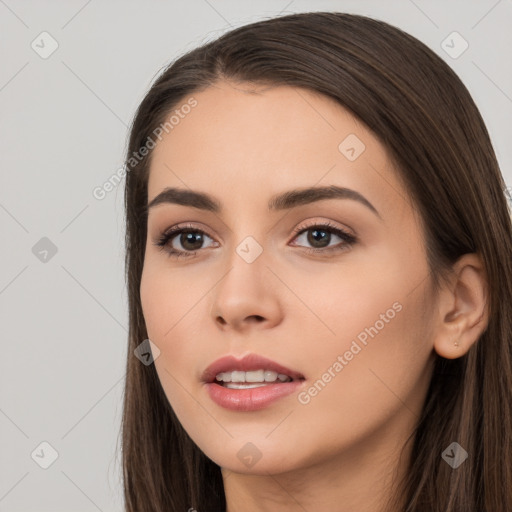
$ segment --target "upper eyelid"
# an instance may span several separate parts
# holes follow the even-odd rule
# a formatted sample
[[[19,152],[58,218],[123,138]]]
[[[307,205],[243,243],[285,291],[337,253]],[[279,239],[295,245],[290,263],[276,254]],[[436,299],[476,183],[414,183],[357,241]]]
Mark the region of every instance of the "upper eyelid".
[[[185,222],[185,225],[178,224],[162,231],[162,235],[169,234],[171,238],[174,237],[181,232],[185,231],[200,232],[205,234],[212,239],[216,239],[209,232],[207,229],[201,227],[188,225],[190,224]]]

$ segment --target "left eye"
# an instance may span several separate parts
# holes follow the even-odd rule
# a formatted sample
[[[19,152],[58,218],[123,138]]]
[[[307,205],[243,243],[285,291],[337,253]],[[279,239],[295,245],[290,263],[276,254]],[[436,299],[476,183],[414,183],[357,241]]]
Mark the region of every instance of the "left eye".
[[[343,230],[329,224],[325,224],[323,225],[316,225],[303,229],[298,232],[299,236],[294,239],[298,239],[305,236],[307,243],[313,245],[313,248],[306,248],[310,252],[329,252],[332,250],[342,250],[352,245],[356,242],[356,238]],[[342,242],[334,246],[329,247],[328,245],[332,240],[332,233],[343,241]]]
[[[293,240],[297,240],[306,235],[306,241],[314,246],[306,249],[308,252],[317,253],[324,253],[334,251],[346,250],[356,242],[356,237],[335,226],[328,224],[319,224],[304,228],[300,228],[295,231]],[[189,257],[194,256],[204,243],[204,237],[211,239],[205,232],[191,226],[182,227],[176,226],[164,232],[154,243],[154,244],[167,252],[170,257]],[[331,241],[332,233],[343,241],[335,246],[329,247],[328,245]],[[173,245],[175,237],[183,249],[177,248]],[[323,244],[327,241],[327,246]]]

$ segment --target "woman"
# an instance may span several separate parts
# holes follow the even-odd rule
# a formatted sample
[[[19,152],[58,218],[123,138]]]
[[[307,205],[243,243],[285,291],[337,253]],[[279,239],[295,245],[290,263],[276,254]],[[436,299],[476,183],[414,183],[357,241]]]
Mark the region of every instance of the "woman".
[[[126,194],[126,264],[129,295],[130,333],[123,421],[123,467],[127,511],[259,511],[282,510],[502,512],[512,509],[512,227],[504,191],[505,186],[486,127],[466,88],[448,65],[417,39],[384,22],[358,15],[316,12],[290,15],[245,25],[180,57],[159,76],[139,107],[132,126],[127,157]]]

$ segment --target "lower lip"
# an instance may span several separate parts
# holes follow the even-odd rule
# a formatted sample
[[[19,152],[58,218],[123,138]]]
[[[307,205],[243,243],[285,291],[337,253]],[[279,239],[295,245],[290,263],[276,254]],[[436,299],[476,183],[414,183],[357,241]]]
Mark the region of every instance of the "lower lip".
[[[231,410],[243,412],[259,410],[268,406],[277,400],[294,392],[302,385],[303,381],[291,381],[291,382],[271,384],[254,388],[242,389],[230,389],[216,383],[207,383],[206,387],[211,399],[220,406]]]

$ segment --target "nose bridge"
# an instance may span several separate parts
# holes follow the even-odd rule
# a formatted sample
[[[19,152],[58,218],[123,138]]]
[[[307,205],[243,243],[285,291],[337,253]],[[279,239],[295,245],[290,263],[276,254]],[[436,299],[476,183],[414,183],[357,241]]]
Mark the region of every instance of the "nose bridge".
[[[265,258],[263,254],[263,248],[253,237],[250,241],[247,236],[243,241],[236,245],[226,260],[227,271],[217,287],[220,295],[221,292],[224,300],[232,300],[239,301],[243,299],[248,302],[257,301],[262,299],[260,288],[265,279],[265,272],[268,272],[265,266]]]
[[[232,253],[226,259],[226,272],[215,288],[212,309],[212,316],[223,324],[229,324],[239,327],[242,323],[256,319],[274,323],[280,315],[279,303],[274,287],[267,285],[272,274],[267,268],[268,258],[262,245],[252,235],[244,237],[233,249]]]
[[[241,212],[245,210],[245,214],[234,215],[234,222],[231,230],[229,246],[232,252],[227,257],[227,265],[232,268],[231,272],[236,269],[245,275],[262,274],[269,271],[265,267],[265,263],[268,259],[267,253],[268,247],[265,230],[262,222],[258,222],[258,218],[261,214],[257,210],[249,211],[242,204],[238,204],[238,209],[233,211]]]

